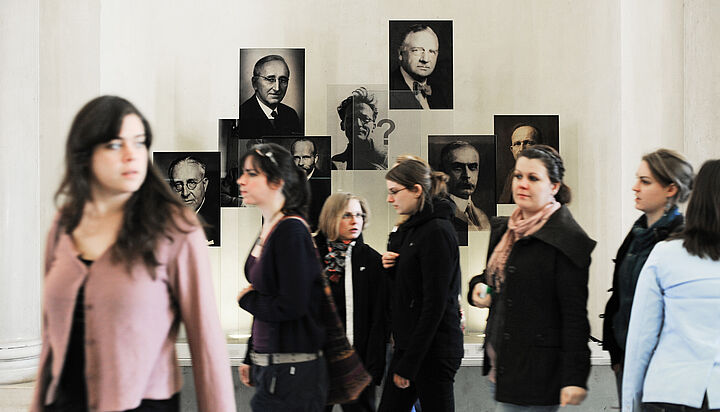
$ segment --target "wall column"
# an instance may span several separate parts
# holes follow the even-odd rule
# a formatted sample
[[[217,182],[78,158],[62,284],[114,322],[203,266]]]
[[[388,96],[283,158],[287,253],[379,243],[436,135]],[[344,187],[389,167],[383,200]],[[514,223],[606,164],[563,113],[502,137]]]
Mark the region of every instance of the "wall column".
[[[39,225],[39,58],[39,1],[9,0],[2,7],[0,19],[0,54],[3,58],[0,67],[0,162],[0,174],[2,178],[0,198],[0,309],[0,384],[15,383],[33,379],[36,375],[38,358],[41,346],[40,339],[41,265],[43,241]]]

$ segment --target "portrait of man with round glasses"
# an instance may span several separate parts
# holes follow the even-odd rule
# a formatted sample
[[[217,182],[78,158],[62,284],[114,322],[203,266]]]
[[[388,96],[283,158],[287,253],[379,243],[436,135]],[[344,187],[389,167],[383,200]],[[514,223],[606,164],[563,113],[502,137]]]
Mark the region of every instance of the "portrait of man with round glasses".
[[[302,106],[304,99],[304,49],[240,49],[240,101],[244,101],[240,107],[240,138],[260,139],[273,136],[303,135],[304,130],[302,116],[297,114],[302,112]]]
[[[205,230],[209,246],[220,246],[220,195],[219,184],[220,152],[154,152],[153,160],[158,170],[167,172],[165,178],[171,189],[180,199],[186,207],[190,208],[207,223]]]
[[[390,37],[390,109],[453,109],[452,72],[452,21],[389,21]]]

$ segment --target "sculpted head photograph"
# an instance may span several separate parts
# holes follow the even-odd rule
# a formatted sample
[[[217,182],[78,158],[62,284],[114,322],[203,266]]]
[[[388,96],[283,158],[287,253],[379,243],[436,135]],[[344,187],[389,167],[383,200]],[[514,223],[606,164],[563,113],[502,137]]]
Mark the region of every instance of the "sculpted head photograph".
[[[490,229],[489,217],[495,216],[496,212],[494,199],[495,167],[494,161],[495,145],[495,135],[452,135],[436,136],[430,135],[428,139],[429,162],[434,170],[441,171],[448,175],[447,187],[450,199],[456,206],[453,223],[457,231],[461,243],[467,244],[467,231],[481,231]]]
[[[187,207],[191,209],[207,223],[205,231],[209,246],[220,246],[220,152],[153,152],[153,162],[165,179],[171,189]]]
[[[435,20],[421,21],[397,20],[389,22],[389,69],[390,109],[453,109],[453,34],[452,21]]]
[[[523,149],[539,144],[545,144],[559,150],[559,115],[494,115],[494,127],[498,142],[496,155],[497,165],[496,186],[497,204],[509,204],[514,203],[512,196],[512,178],[515,161]]]
[[[378,128],[378,122],[387,117],[386,102],[386,93],[381,86],[356,87],[352,86],[330,86],[328,90],[328,103],[329,107],[328,124],[328,130],[332,135],[332,151],[331,166],[333,170],[382,170],[387,169],[387,155],[388,145],[383,134],[383,130]]]
[[[303,135],[304,131],[305,49],[268,49],[252,48],[250,49],[240,49],[239,95],[240,99],[240,137],[258,139],[274,136]]]

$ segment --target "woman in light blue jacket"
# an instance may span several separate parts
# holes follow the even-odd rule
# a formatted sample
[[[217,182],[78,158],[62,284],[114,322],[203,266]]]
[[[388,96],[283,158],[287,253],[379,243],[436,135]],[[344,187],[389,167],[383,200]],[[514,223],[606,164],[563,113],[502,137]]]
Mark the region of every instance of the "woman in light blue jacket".
[[[706,162],[698,173],[686,214],[686,226],[683,232],[655,246],[640,274],[632,309],[627,340],[623,384],[622,411],[720,411],[720,159]]]

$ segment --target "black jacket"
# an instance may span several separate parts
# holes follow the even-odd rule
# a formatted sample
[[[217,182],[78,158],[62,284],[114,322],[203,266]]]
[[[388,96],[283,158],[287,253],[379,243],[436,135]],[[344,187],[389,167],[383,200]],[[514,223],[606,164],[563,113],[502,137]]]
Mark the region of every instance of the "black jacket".
[[[254,94],[240,106],[240,138],[257,139],[270,136],[281,136],[300,135],[303,133],[297,113],[294,109],[284,104],[279,103],[276,108],[278,115],[275,119],[275,126],[272,125],[258,103],[257,99]]]
[[[432,203],[425,203],[423,210],[413,215],[390,234],[388,250],[399,253],[395,267],[388,272],[393,279],[392,298],[392,330],[396,349],[405,351],[394,372],[402,377],[413,380],[426,357],[443,358],[463,358],[463,345],[458,298],[461,279],[458,242],[451,220],[454,213],[454,205],[448,200],[435,198]]]
[[[364,242],[360,235],[351,251],[354,314],[353,321],[354,330],[353,345],[361,358],[366,369],[371,375],[376,385],[380,385],[385,367],[385,344],[386,340],[385,305],[386,278],[382,264],[380,254]],[[323,266],[322,260],[327,251],[327,239],[321,231],[315,235],[315,240]],[[344,312],[345,293],[343,288],[331,288],[336,304]],[[346,318],[341,315],[341,321],[346,325]]]
[[[505,310],[504,321],[497,332],[500,343],[496,349],[497,375],[496,400],[523,405],[558,405],[561,388],[567,386],[585,387],[590,368],[590,351],[588,346],[589,328],[586,305],[588,296],[587,286],[590,255],[596,244],[575,221],[567,208],[562,205],[538,232],[518,240],[511,251],[506,264],[506,277],[503,293],[493,296],[488,323],[494,322],[494,308],[503,303]],[[488,258],[507,229],[508,218],[492,218],[492,228]],[[485,281],[485,273],[470,280],[470,293],[477,283]],[[490,362],[484,362],[484,373],[489,372]],[[472,303],[470,294],[467,299]]]
[[[612,288],[607,291],[613,292],[607,303],[603,316],[603,349],[610,353],[612,365],[623,363],[624,357],[624,351],[615,338],[615,334],[613,328],[613,321],[616,313],[618,312],[620,304],[619,282],[620,276],[619,272],[624,260],[633,241],[634,237],[632,229],[624,240],[618,251],[616,256],[613,260],[615,264],[613,276],[613,281]],[[683,227],[684,219],[682,215],[678,215],[668,226],[662,227],[658,227],[653,230],[653,243],[646,246],[651,250],[655,244],[668,238],[670,234],[681,231]]]

